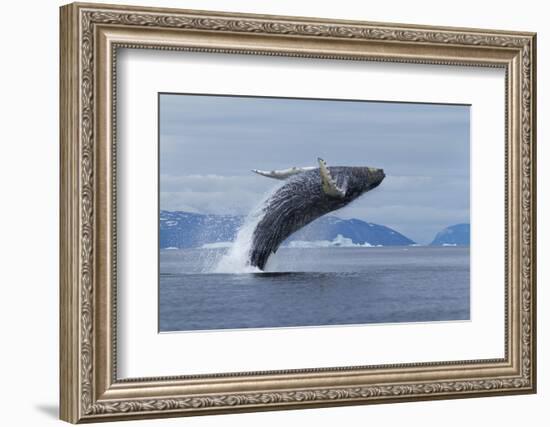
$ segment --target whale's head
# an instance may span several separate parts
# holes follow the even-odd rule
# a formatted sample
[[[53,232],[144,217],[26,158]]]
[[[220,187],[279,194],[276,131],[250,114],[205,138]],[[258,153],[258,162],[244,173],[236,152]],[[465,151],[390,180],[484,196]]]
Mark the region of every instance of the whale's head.
[[[345,199],[349,199],[351,201],[365,193],[379,186],[385,178],[384,170],[380,168],[368,167],[336,167],[330,168],[332,176],[335,182],[339,184],[340,188],[343,190]]]
[[[347,204],[363,194],[379,186],[385,177],[383,169],[370,167],[351,167],[345,166],[327,167],[325,161],[319,158],[319,170],[321,182],[321,186],[325,194],[329,197]]]

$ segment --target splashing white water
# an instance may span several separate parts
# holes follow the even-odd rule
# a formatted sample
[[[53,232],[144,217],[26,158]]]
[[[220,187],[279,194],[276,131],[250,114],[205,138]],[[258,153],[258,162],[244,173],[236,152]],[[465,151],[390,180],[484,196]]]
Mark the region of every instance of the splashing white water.
[[[280,186],[280,185],[272,189],[264,195],[262,200],[248,215],[239,229],[235,239],[228,251],[219,261],[213,270],[214,273],[227,273],[232,274],[255,273],[263,273],[258,267],[250,265],[250,252],[253,240],[253,234],[257,225],[265,215],[265,208],[269,200],[273,194]]]

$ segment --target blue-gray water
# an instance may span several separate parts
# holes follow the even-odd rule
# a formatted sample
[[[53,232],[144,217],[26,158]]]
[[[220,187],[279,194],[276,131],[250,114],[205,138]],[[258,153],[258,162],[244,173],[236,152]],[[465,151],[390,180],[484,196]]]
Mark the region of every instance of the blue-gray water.
[[[160,332],[199,330],[382,323],[432,321],[466,320],[470,319],[470,298],[469,247],[409,247],[341,248],[281,248],[266,266],[271,272],[240,274],[213,274],[205,273],[225,250],[219,249],[160,250],[159,328]]]

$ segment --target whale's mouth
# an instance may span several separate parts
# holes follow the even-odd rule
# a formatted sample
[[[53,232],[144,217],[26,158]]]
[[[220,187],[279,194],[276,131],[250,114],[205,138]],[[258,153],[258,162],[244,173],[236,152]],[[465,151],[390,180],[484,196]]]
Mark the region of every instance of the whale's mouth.
[[[369,191],[379,186],[385,178],[386,176],[383,169],[379,169],[369,168],[369,181],[367,189],[367,191]]]
[[[381,184],[382,181],[380,181],[382,180],[375,182],[372,184],[371,185],[369,189],[370,190],[371,190],[377,187]]]

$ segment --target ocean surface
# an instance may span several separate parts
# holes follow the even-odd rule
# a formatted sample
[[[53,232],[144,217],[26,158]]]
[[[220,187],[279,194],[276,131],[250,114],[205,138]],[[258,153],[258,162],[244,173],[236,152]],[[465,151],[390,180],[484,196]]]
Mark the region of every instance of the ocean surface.
[[[408,247],[297,248],[282,248],[271,258],[264,273],[211,273],[227,249],[160,250],[159,327],[160,332],[250,328],[263,328],[381,323],[466,320],[470,319],[470,297],[469,248],[465,247]]]
[[[212,273],[227,249],[198,249],[160,250],[159,327],[160,332],[201,330],[362,324],[373,323],[416,322],[464,320],[470,319],[470,250],[466,247],[431,247],[410,246],[406,247],[338,248],[282,248],[269,260],[264,273]]]

